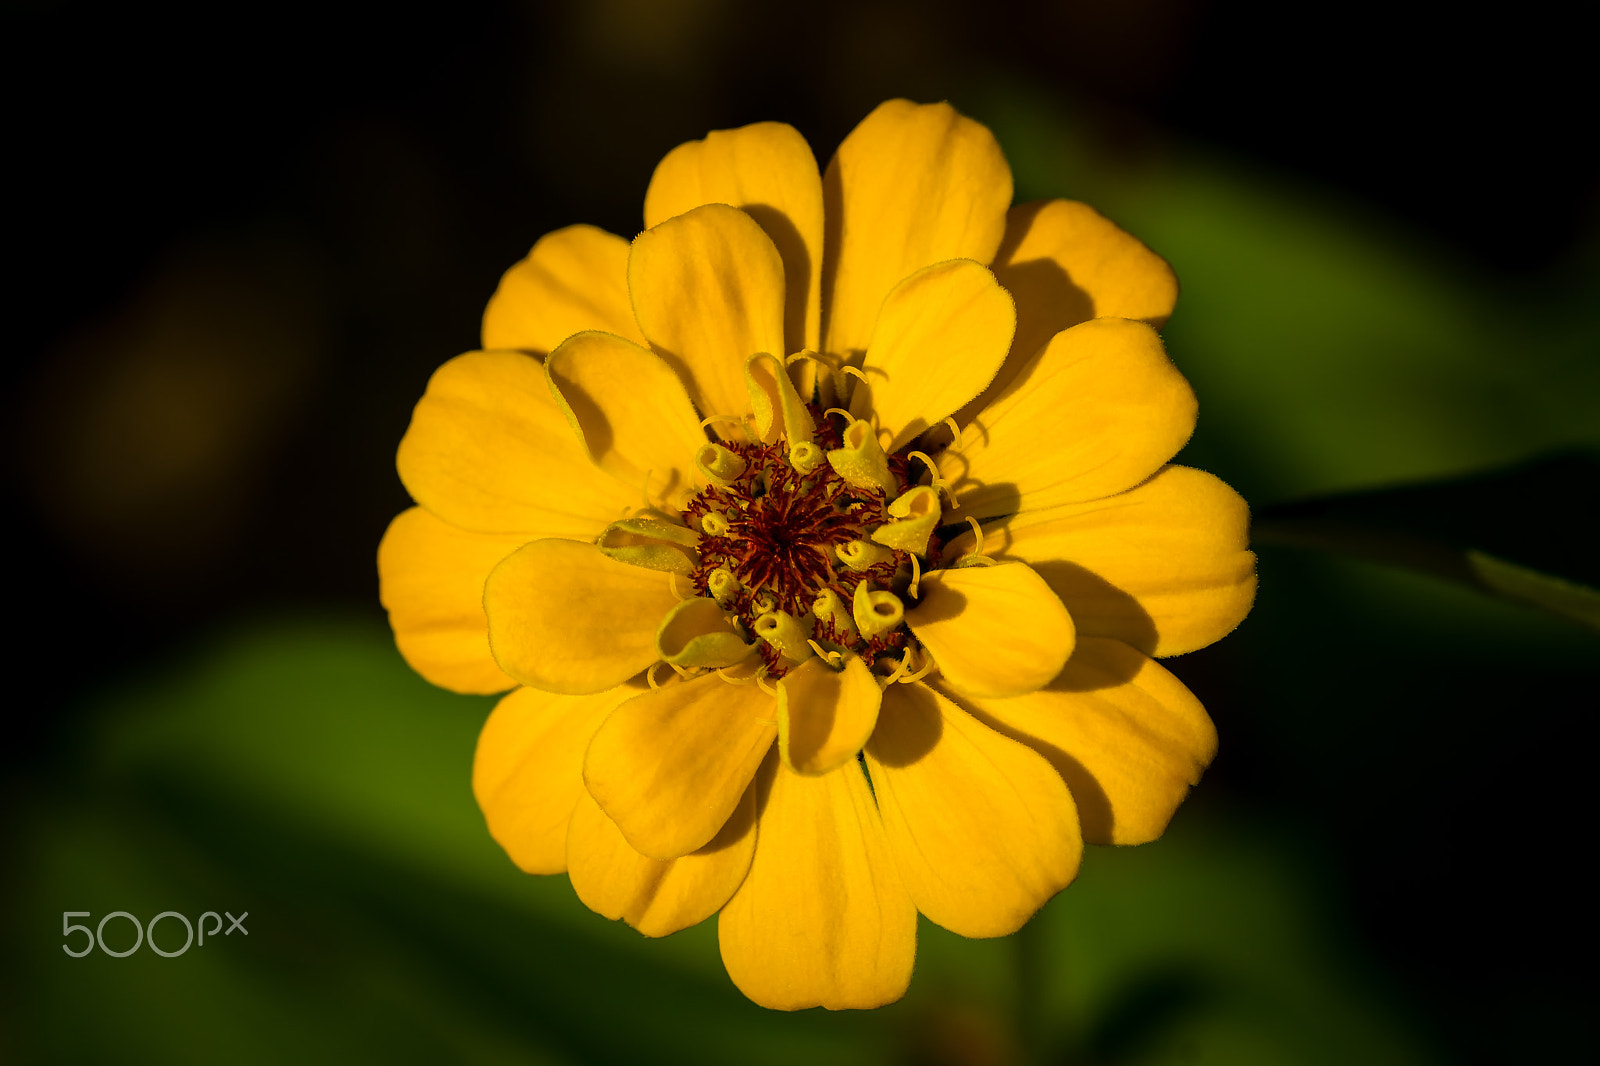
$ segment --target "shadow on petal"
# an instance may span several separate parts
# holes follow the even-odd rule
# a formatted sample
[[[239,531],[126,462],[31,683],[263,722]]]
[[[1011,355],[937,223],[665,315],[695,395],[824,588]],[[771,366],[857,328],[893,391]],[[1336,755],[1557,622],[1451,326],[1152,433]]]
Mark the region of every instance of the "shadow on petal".
[[[941,454],[941,476],[956,485],[956,497],[961,506],[952,514],[961,519],[967,514],[984,519],[1016,514],[1023,509],[1020,489],[1015,482],[986,483],[983,479],[969,474],[969,462],[965,456],[952,449]],[[962,428],[963,439],[971,440],[978,436],[986,437],[987,431],[980,421],[975,421]]]
[[[1134,597],[1086,568],[1065,560],[1048,560],[1028,563],[1059,596],[1073,618],[1080,636],[1112,636],[1148,654],[1156,645],[1158,634],[1155,621]],[[1074,690],[1082,691],[1115,686],[1132,680],[1134,673],[1123,673],[1104,672],[1094,683],[1086,683]]]
[[[958,695],[951,693],[951,697],[983,724],[1006,736],[1025,744],[1048,760],[1065,782],[1076,805],[1081,829],[1086,841],[1101,841],[1110,839],[1114,822],[1114,813],[1110,798],[1093,775],[1081,762],[1052,744],[1008,726],[989,715],[969,701],[961,701]]]
[[[931,600],[925,593],[913,603],[907,596],[907,606],[921,612],[919,624],[939,623],[952,620],[961,614],[967,603],[967,598],[961,591],[951,588],[941,588],[937,597]]]
[[[758,807],[764,805],[766,793],[770,791],[770,782],[762,783],[762,775],[759,770],[750,787],[757,791],[757,802],[742,802],[737,805],[729,819],[710,842],[693,854],[704,856],[717,853],[740,844],[758,819]]]
[[[942,718],[931,691],[918,684],[912,684],[907,691],[911,699],[886,701],[871,743],[871,754],[880,762],[889,767],[900,768],[915,764],[932,750],[940,739],[943,729]]]
[[[752,217],[772,241],[784,262],[786,290],[786,345],[797,351],[805,344],[804,328],[809,286],[812,282],[814,267],[803,235],[788,214],[776,206],[763,203],[740,204],[738,208]],[[781,358],[788,353],[771,353]]]
[[[1024,233],[1019,231],[1014,234],[1016,241],[1007,240],[1013,247],[1002,246],[997,262],[1006,264],[997,268],[996,273],[1002,283],[1017,299],[1019,311],[1019,327],[1011,356],[1019,365],[1031,356],[1057,332],[1096,317],[1093,297],[1073,282],[1065,269],[1057,262],[1048,258],[1040,258],[1019,263],[1008,263],[1009,257]],[[1009,384],[1026,379],[1010,378]]]

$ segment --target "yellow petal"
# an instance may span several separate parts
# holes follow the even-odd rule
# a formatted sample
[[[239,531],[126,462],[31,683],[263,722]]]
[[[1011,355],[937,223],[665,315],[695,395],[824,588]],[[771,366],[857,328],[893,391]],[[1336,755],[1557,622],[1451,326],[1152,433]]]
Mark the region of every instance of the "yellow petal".
[[[584,775],[588,789],[635,850],[655,859],[672,859],[704,847],[727,822],[778,732],[772,698],[754,684],[733,685],[713,673],[682,683],[671,683],[621,704],[596,734],[586,759]]]
[[[484,586],[491,569],[525,542],[521,536],[468,533],[453,527],[420,508],[411,508],[393,519],[378,549],[380,596],[401,653],[408,664],[430,682],[461,693],[489,693],[503,691],[517,684],[496,665],[489,648],[487,619],[483,607]]]
[[[862,367],[866,380],[855,387],[849,410],[859,419],[876,412],[879,434],[891,438],[884,450],[892,453],[975,397],[993,377],[1009,347],[1016,316],[1011,298],[986,267],[970,260],[953,260],[932,265],[904,279],[885,298]]]
[[[823,240],[822,186],[816,160],[804,138],[792,126],[764,121],[737,129],[711,132],[704,140],[685,143],[672,150],[657,166],[645,198],[644,223],[647,229],[705,204],[727,204],[745,211],[761,226],[776,247],[783,261],[786,297],[783,349],[761,349],[779,355],[819,346],[820,274]]]
[[[755,794],[751,787],[717,837],[700,850],[673,860],[661,861],[641,855],[630,846],[616,826],[587,792],[578,799],[570,824],[566,853],[571,883],[580,900],[597,913],[614,920],[620,918],[646,936],[661,937],[696,924],[718,912],[742,882],[750,865],[756,843]]]
[[[1013,933],[1076,875],[1083,848],[1073,798],[1051,764],[1033,750],[986,727],[956,705],[919,683],[888,685],[877,729],[866,749],[866,759],[890,850],[916,907],[932,921],[965,937],[992,937]]]
[[[545,367],[550,383],[594,463],[620,482],[644,489],[647,480],[651,499],[658,502],[689,488],[694,453],[707,441],[681,383],[671,369],[652,352],[608,333],[586,332],[567,339],[546,360]]]
[[[702,415],[742,415],[749,405],[743,378],[746,358],[759,352],[784,355],[784,264],[772,242],[750,215],[725,205],[711,203],[661,223],[634,239],[627,275],[636,315],[652,346],[680,376]]]
[[[822,281],[824,350],[844,354],[865,350],[885,295],[906,277],[927,266],[955,258],[991,263],[1003,235],[1012,193],[1011,174],[994,136],[983,126],[960,115],[947,104],[917,105],[903,99],[882,103],[847,136],[828,167],[824,180],[826,235]]]
[[[767,1008],[792,1010],[822,1005],[830,1009],[877,1007],[902,997],[909,982],[915,952],[916,910],[895,869],[865,776],[854,762],[819,778],[796,774],[774,759],[763,768],[760,780],[771,783],[760,809],[756,853],[744,882],[722,911],[718,927],[722,958],[730,978],[747,997]]]
[[[810,658],[777,682],[778,731],[781,757],[788,767],[802,774],[825,774],[853,759],[872,733],[882,692],[862,658],[848,654],[842,671],[835,671],[819,657]]]
[[[1070,655],[1074,641],[1073,618],[1044,580],[1026,565],[1002,564],[993,566],[940,570],[923,576],[918,606],[905,612],[905,622],[935,660],[945,681],[959,693],[1005,697],[1036,690],[1056,676]]]
[[[1249,611],[1256,587],[1255,557],[1248,549],[1248,507],[1239,495],[1212,475],[1187,467],[1169,466],[1137,488],[1105,499],[1025,513],[992,525],[986,532],[985,551],[1028,562],[1052,588],[1070,612],[1080,636],[1112,636],[1150,655],[1179,655],[1210,644],[1233,630]],[[952,557],[972,549],[971,533],[956,538],[944,550]]]
[[[1167,670],[1123,642],[1102,638],[1081,638],[1075,654],[1061,675],[1044,690],[1012,699],[961,699],[979,718],[1043,754],[1055,767],[1076,798],[1085,839],[1091,843],[1132,845],[1159,838],[1176,809],[1216,752],[1216,729],[1197,699]]]
[[[583,696],[556,695],[522,687],[501,700],[487,719],[478,739],[472,774],[473,791],[493,837],[522,870],[538,874],[559,873],[566,869],[568,822],[580,797],[584,795],[581,764],[589,741],[612,708],[635,691],[627,686]]]
[[[544,355],[569,336],[583,330],[604,330],[643,344],[644,339],[635,322],[627,288],[628,241],[592,226],[574,225],[548,234],[538,241],[528,255],[504,274],[486,309],[482,325],[483,345],[485,349],[520,349]]]
[[[1137,485],[1163,466],[1188,440],[1194,428],[1197,404],[1189,384],[1167,358],[1158,334],[1149,325],[1124,319],[1101,318],[1061,332],[1027,362],[1013,384],[963,430],[960,448],[943,451],[938,458],[940,475],[953,483],[960,511],[981,518],[1101,498]]]
[[[561,540],[540,540],[527,544],[502,561],[489,575],[484,598],[491,649],[500,668],[518,681],[546,691],[573,694],[593,693],[610,689],[658,661],[655,635],[660,621],[680,600],[668,585],[673,576],[611,560],[593,545]]]
[[[1160,329],[1171,313],[1178,293],[1177,279],[1167,262],[1086,204],[1054,199],[1012,207],[1008,215],[1005,236],[993,265],[996,276],[1017,300],[1018,324],[1011,354],[991,387],[958,421],[964,423],[1008,385],[1023,362],[1059,331],[1098,317],[1138,319]]]
[[[526,540],[555,536],[592,538],[627,505],[638,506],[638,485],[627,486],[597,471],[556,402],[539,361],[516,351],[470,352],[445,363],[433,375],[399,447],[397,463],[402,482],[416,501],[452,525],[481,533],[523,533]]]

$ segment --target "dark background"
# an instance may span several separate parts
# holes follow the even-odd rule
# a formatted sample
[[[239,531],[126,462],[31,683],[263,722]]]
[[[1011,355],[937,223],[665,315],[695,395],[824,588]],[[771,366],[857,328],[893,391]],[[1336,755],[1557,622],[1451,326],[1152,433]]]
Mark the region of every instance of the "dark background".
[[[6,1019],[0,1054],[21,1061],[118,1061],[109,1044],[58,1042],[50,1025],[76,996],[71,971],[51,985],[31,951],[74,882],[41,873],[56,811],[125,784],[85,753],[122,728],[119,691],[191,676],[214,634],[327,620],[382,634],[372,554],[388,520],[409,503],[393,472],[393,451],[432,369],[476,343],[477,319],[500,274],[544,232],[580,220],[631,236],[653,165],[670,147],[714,129],[779,118],[803,131],[824,163],[841,137],[882,98],[948,99],[995,130],[1017,173],[1019,199],[1058,194],[1092,201],[1172,260],[1185,287],[1167,342],[1201,395],[1201,430],[1185,459],[1220,474],[1256,504],[1510,466],[1599,441],[1593,58],[1563,5],[1524,4],[1442,19],[1393,2],[1289,11],[1282,5],[1174,0],[1019,3],[457,3],[431,11],[293,4],[155,10],[61,1],[7,5],[3,33],[12,269],[3,452],[8,601],[16,617],[4,763],[5,830],[18,842],[7,983],[48,988]],[[1172,664],[1219,719],[1224,750],[1191,803],[1201,839],[1247,840],[1295,873],[1282,895],[1347,956],[1329,990],[1306,993],[1333,1029],[1346,998],[1378,1003],[1399,1062],[1529,1062],[1591,1048],[1593,923],[1583,887],[1600,642],[1583,629],[1433,582],[1291,549],[1267,547],[1259,608],[1234,638]],[[1056,1049],[1077,1061],[1254,1061],[1204,1025],[1170,1045],[1140,1035],[1205,1015],[1216,975],[1197,967],[1148,973]],[[199,802],[150,769],[132,788],[200,869],[254,870],[186,819]],[[1007,1061],[980,1011],[973,1044],[863,1035],[872,1055],[904,1061]],[[614,1054],[578,1026],[550,1045],[537,1015],[519,1039],[579,1062]],[[395,918],[373,942],[407,945],[428,923]],[[1022,1044],[1051,1025],[1002,1003],[994,1017],[1021,1012]],[[1538,511],[1497,517],[1538,541]],[[325,891],[290,879],[269,900]],[[291,863],[313,845],[277,836]],[[1290,1023],[1262,1007],[1262,1033]]]

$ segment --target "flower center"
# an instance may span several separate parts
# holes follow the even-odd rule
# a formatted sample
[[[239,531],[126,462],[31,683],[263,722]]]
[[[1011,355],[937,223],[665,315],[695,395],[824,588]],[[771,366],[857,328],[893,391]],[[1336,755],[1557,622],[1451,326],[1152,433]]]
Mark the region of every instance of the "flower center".
[[[685,524],[699,532],[699,562],[690,575],[696,591],[715,600],[747,634],[760,637],[759,650],[771,676],[780,677],[794,664],[817,651],[850,650],[872,664],[877,657],[902,651],[906,642],[901,606],[889,589],[910,579],[911,553],[873,541],[872,534],[890,521],[884,490],[850,483],[822,458],[821,448],[838,448],[842,434],[825,418],[819,418],[816,442],[791,447],[784,439],[769,444],[729,441],[701,449],[697,463],[711,484],[691,497],[682,511]],[[890,459],[890,476],[903,492],[907,473],[904,460]],[[858,625],[856,606],[864,590],[872,620]]]

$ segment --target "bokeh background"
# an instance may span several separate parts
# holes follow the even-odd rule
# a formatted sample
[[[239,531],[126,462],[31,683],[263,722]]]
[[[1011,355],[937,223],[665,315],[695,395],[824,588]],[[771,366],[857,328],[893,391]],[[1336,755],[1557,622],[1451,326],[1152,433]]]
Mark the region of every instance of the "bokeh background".
[[[545,231],[582,220],[631,236],[655,161],[705,130],[781,118],[805,132],[821,159],[882,98],[946,99],[995,130],[1015,170],[1018,200],[1065,195],[1093,203],[1174,263],[1184,289],[1166,341],[1201,397],[1201,427],[1183,459],[1218,473],[1261,509],[1321,496],[1491,474],[1516,491],[1452,490],[1410,508],[1510,556],[1596,585],[1594,448],[1600,444],[1600,202],[1592,153],[1595,84],[1571,5],[1529,2],[1474,14],[1396,2],[1310,7],[1214,0],[736,3],[731,0],[464,1],[431,9],[297,3],[194,7],[10,0],[3,15],[10,262],[4,413],[5,601],[13,612],[0,765],[0,1061],[24,1063],[1395,1063],[1577,1062],[1594,1049],[1595,931],[1589,878],[1600,641],[1593,630],[1438,579],[1333,553],[1263,543],[1257,610],[1222,644],[1168,664],[1202,696],[1221,728],[1222,752],[1161,843],[1089,852],[1080,878],[1016,938],[969,943],[923,923],[918,971],[904,1002],[871,1014],[770,1014],[743,1001],[721,971],[713,923],[655,942],[587,912],[562,878],[521,877],[487,837],[468,790],[472,742],[491,702],[432,690],[399,661],[377,603],[373,553],[388,519],[407,505],[392,455],[432,369],[475,343],[479,315],[500,274]],[[172,957],[66,957],[58,925],[66,912],[248,912],[247,929]]]

